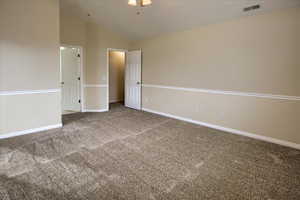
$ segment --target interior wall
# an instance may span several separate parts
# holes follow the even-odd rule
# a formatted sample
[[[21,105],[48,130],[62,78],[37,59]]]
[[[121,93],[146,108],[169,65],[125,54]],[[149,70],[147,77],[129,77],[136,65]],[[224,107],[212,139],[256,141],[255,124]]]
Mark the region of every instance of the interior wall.
[[[74,15],[72,15],[62,12],[60,12],[60,40],[61,44],[73,45],[77,45],[85,47],[86,45],[86,22],[82,19]]]
[[[134,48],[142,48],[143,52],[143,108],[150,110],[169,114],[197,121],[225,127],[300,144],[299,128],[300,120],[300,73],[299,52],[300,34],[300,8],[292,8],[273,12],[262,15],[247,17],[219,24],[210,25],[192,30],[164,35],[135,43]],[[274,98],[269,94],[289,96],[285,98]],[[178,89],[169,87],[183,87],[191,90]],[[259,93],[261,97],[253,97],[253,93]],[[229,95],[228,91],[240,92]],[[166,85],[170,88],[162,88]]]
[[[109,99],[110,103],[124,101],[124,85],[125,67],[125,54],[124,52],[116,51],[110,51],[109,54]]]
[[[108,56],[107,50],[108,48],[119,49],[127,49],[130,47],[131,41],[117,34],[111,32],[102,27],[97,24],[93,23],[87,23],[87,54],[86,77],[86,82],[87,84],[86,91],[88,90],[85,96],[87,100],[86,109],[94,111],[103,111],[109,109],[107,108],[109,98],[108,95]]]
[[[59,0],[28,0],[24,1],[14,0],[1,0],[0,13],[0,92],[0,134],[10,134],[13,132],[49,126],[61,124],[60,107],[59,74]]]
[[[60,44],[63,45],[67,45],[72,46],[81,47],[82,53],[81,57],[82,59],[82,72],[81,76],[83,85],[81,86],[84,88],[84,84],[86,83],[86,34],[86,22],[82,19],[74,15],[72,15],[65,13],[61,11],[60,14]],[[83,110],[87,107],[84,105],[88,102],[83,100],[86,95],[86,90],[84,89],[83,90],[83,97],[81,97],[81,102],[83,105]]]
[[[95,23],[85,21],[73,15],[61,12],[61,23],[60,27],[61,43],[69,45],[79,45],[83,47],[83,68],[84,98],[84,111],[104,111],[107,109],[108,91],[108,81],[107,74],[108,62],[107,48],[125,49],[129,49],[131,41],[107,30],[99,25]]]

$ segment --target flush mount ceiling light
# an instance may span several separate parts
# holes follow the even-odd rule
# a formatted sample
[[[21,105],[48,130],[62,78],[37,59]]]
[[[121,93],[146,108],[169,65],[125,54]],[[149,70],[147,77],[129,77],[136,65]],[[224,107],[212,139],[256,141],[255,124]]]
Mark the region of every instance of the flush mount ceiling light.
[[[139,4],[142,8],[143,7],[148,6],[152,4],[152,0],[133,0],[129,0],[128,3],[128,5],[135,6],[137,6],[138,5],[138,1],[139,1]]]
[[[135,6],[137,6],[137,0],[129,0],[128,3],[128,5]]]

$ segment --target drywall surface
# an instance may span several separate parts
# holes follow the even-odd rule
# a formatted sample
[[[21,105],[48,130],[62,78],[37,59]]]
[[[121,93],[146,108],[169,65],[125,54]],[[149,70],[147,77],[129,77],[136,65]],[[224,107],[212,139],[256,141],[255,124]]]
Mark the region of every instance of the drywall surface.
[[[133,48],[143,48],[143,84],[155,85],[159,87],[143,87],[143,107],[149,109],[212,124],[296,143],[300,143],[299,133],[300,115],[299,101],[300,91],[300,64],[299,60],[300,54],[300,30],[300,8],[292,8],[273,12],[262,15],[247,17],[219,24],[210,25],[192,30],[164,35],[135,43]],[[166,89],[161,86],[194,88],[197,90]],[[232,95],[227,91],[239,92],[243,95]],[[271,98],[275,95],[286,96],[286,98]],[[206,92],[200,92],[196,89],[209,90]],[[253,97],[253,93],[258,95],[263,97]]]
[[[109,54],[109,98],[110,102],[119,102],[124,100],[124,86],[125,66],[125,52],[114,51],[110,51]]]
[[[0,91],[0,134],[5,134],[26,129],[34,129],[43,126],[49,126],[61,123],[60,105],[59,76],[59,0],[28,0],[24,1],[14,0],[1,0],[0,13]],[[23,91],[24,94],[14,95],[19,91]],[[49,92],[49,90],[56,90],[56,92]],[[38,90],[39,94],[34,93]]]

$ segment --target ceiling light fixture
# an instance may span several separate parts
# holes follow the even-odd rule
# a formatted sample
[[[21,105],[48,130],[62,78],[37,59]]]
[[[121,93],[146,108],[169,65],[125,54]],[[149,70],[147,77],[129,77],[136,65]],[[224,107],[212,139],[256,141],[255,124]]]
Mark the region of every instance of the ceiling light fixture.
[[[133,6],[137,6],[137,0],[129,0],[128,3],[128,5]]]
[[[151,5],[152,4],[152,0],[133,0],[129,0],[128,3],[129,4],[127,5],[136,6],[138,5],[138,1],[139,1],[139,4],[141,7],[145,7]]]
[[[152,4],[152,1],[150,0],[141,0],[141,6],[143,7],[148,6]]]

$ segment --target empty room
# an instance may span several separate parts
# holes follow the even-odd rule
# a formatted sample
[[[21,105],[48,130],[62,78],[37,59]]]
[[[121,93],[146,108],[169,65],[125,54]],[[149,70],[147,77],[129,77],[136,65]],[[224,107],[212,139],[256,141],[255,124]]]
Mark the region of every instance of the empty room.
[[[0,200],[221,200],[300,200],[300,0],[48,0],[0,0]]]

